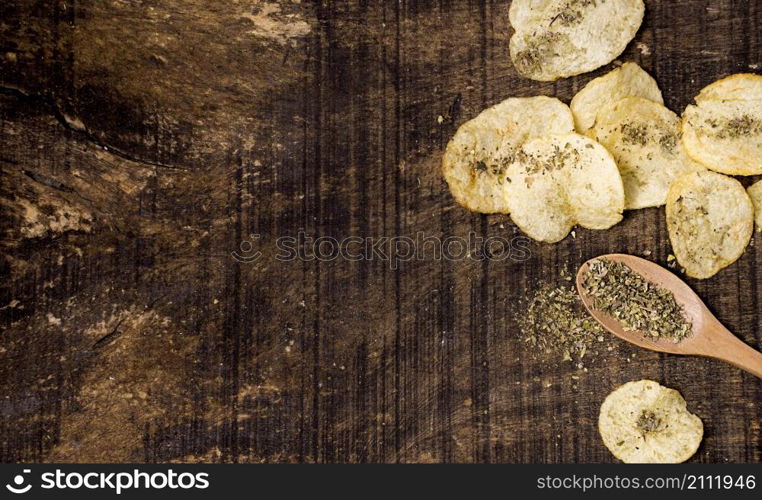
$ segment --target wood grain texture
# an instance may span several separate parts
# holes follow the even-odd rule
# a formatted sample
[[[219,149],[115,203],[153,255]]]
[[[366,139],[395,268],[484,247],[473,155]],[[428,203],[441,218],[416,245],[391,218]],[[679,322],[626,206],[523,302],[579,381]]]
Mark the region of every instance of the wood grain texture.
[[[516,230],[507,217],[474,215],[455,205],[438,170],[443,148],[460,123],[508,96],[555,95],[567,102],[586,82],[611,68],[553,83],[534,82],[518,77],[508,57],[508,1],[180,1],[10,0],[0,5],[0,99],[3,278],[0,301],[3,328],[0,349],[0,457],[1,461],[422,462],[612,462],[596,431],[598,410],[603,398],[620,383],[647,377],[679,390],[705,424],[706,436],[694,462],[759,462],[762,458],[762,382],[720,362],[637,351],[612,337],[610,352],[581,370],[554,354],[533,356],[517,334],[518,301],[544,282],[559,283],[558,269],[607,252],[651,253],[651,258],[664,265],[670,250],[662,209],[629,212],[622,223],[605,232],[583,230],[555,245],[530,243],[528,260],[414,259],[394,265],[379,259],[277,259],[276,239],[301,233],[311,237],[478,236],[514,237]],[[762,62],[762,5],[755,0],[648,1],[645,23],[620,60],[636,61],[655,76],[670,108],[679,113],[705,84],[735,72],[757,70]],[[761,253],[753,243],[739,261],[707,281],[688,281],[724,324],[755,348],[762,348]],[[254,263],[233,259],[231,252],[262,254]]]

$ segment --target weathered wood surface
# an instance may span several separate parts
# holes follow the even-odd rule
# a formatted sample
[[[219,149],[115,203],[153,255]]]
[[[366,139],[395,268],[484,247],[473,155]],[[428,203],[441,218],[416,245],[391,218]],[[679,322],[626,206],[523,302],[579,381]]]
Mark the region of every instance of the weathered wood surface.
[[[3,230],[2,335],[0,349],[0,456],[2,461],[578,462],[612,461],[596,431],[598,405],[617,384],[648,377],[680,390],[705,424],[706,435],[695,462],[761,461],[762,382],[718,362],[637,351],[611,338],[612,351],[579,369],[553,355],[534,357],[517,336],[517,301],[545,282],[560,282],[557,270],[605,252],[646,252],[663,264],[670,252],[662,210],[629,212],[624,222],[606,232],[580,231],[555,246],[530,243],[528,260],[425,259],[401,262],[397,269],[381,260],[277,260],[275,238],[303,233],[311,237],[450,236],[515,236],[508,217],[474,215],[455,205],[437,169],[443,146],[460,123],[507,96],[549,94],[567,100],[597,72],[546,85],[517,77],[508,55],[508,1],[345,1],[9,0],[0,4],[0,106]],[[679,112],[705,84],[731,73],[758,69],[762,61],[762,4],[757,1],[649,1],[644,27],[620,59],[637,61],[656,76],[669,107]],[[762,347],[761,253],[756,242],[739,261],[710,280],[690,282],[730,329],[756,348]],[[231,257],[233,251],[263,254],[249,264]]]

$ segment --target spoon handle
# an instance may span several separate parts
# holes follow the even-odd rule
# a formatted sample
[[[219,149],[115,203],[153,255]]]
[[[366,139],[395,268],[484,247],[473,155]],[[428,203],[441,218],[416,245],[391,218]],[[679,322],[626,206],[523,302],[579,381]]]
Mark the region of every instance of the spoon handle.
[[[704,355],[727,362],[758,377],[762,378],[762,353],[747,345],[718,322],[709,327],[714,330],[710,335],[706,335],[707,341],[704,350]]]

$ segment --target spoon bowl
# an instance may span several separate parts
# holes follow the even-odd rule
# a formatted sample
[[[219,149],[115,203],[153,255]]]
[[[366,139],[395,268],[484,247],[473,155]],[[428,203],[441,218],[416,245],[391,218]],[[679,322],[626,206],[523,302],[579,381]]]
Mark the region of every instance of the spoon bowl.
[[[668,270],[648,260],[631,255],[621,254],[608,254],[597,257],[586,262],[580,267],[576,276],[576,284],[578,292],[585,307],[594,319],[616,336],[628,342],[650,350],[674,354],[710,357],[730,363],[757,376],[762,378],[762,354],[744,343],[736,337],[720,323],[690,286]],[[585,293],[583,283],[591,262],[602,259],[622,263],[650,282],[673,293],[676,302],[682,306],[686,317],[692,324],[691,334],[678,343],[665,338],[654,339],[638,331],[626,331],[616,319],[604,312],[593,308],[592,298]]]

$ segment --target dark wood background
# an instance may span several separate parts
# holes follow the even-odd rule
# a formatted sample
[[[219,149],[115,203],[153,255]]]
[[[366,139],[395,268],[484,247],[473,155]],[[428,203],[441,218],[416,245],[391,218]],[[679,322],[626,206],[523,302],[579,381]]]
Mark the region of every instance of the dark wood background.
[[[711,360],[682,358],[640,351],[608,338],[612,350],[586,362],[587,372],[561,360],[558,353],[536,356],[518,337],[519,300],[546,283],[563,283],[557,272],[603,252],[647,253],[664,264],[670,251],[662,209],[628,212],[623,222],[607,232],[581,230],[556,245],[530,243],[527,260],[426,259],[401,262],[397,270],[383,260],[277,260],[275,239],[303,232],[310,237],[453,236],[515,236],[508,216],[478,216],[455,205],[438,170],[442,151],[459,124],[506,97],[546,94],[568,101],[583,84],[613,67],[550,84],[518,78],[508,56],[508,1],[353,1],[77,0],[5,0],[0,6],[2,268],[0,368],[0,457],[1,461],[374,462],[612,462],[597,433],[597,412],[604,397],[620,383],[647,377],[678,389],[705,424],[705,438],[694,462],[759,462],[762,458],[762,382],[732,367]],[[732,73],[759,70],[762,59],[762,3],[757,0],[649,1],[642,30],[619,60],[638,62],[657,78],[669,107],[679,113],[705,84]],[[759,234],[741,259],[709,280],[690,282],[726,325],[752,346],[762,347]],[[233,259],[233,250],[247,257],[262,252],[254,263]]]

